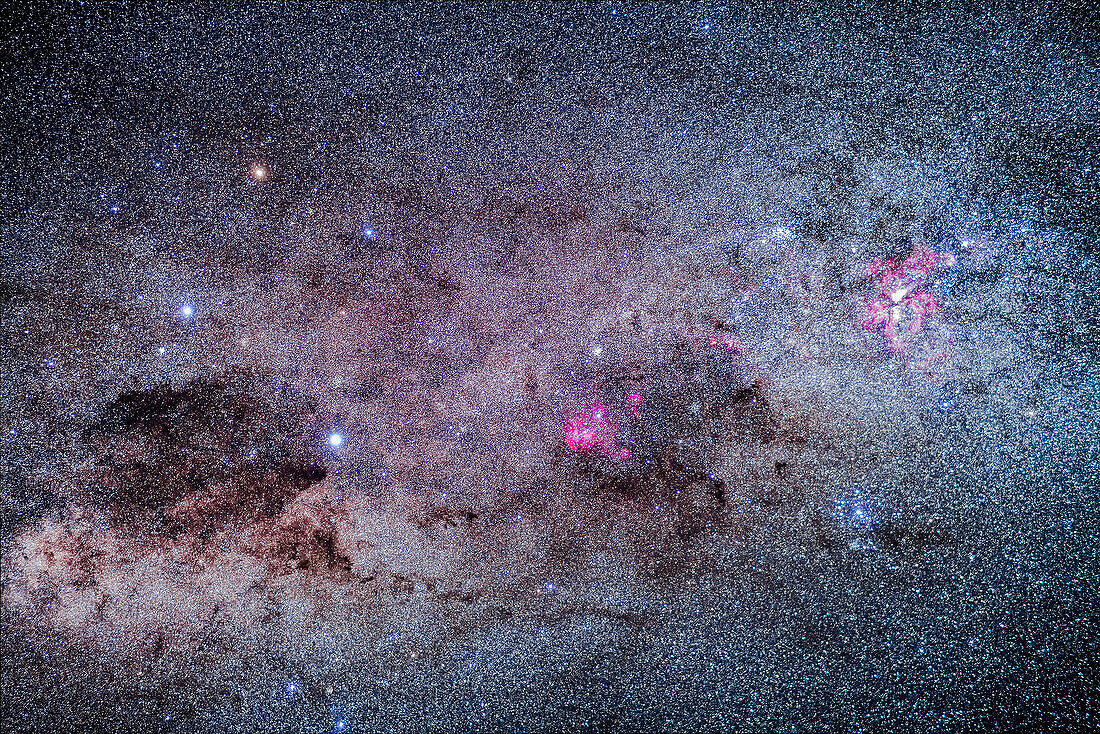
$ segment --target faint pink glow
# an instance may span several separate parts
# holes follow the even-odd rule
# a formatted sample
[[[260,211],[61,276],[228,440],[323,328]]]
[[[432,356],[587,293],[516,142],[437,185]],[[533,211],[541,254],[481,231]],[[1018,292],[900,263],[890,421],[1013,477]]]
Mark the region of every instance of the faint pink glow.
[[[938,364],[946,361],[947,357],[947,351],[942,349],[933,352],[926,357],[917,361],[916,367],[923,371],[927,371],[927,377],[930,379],[936,379],[936,375],[932,371]]]
[[[708,342],[712,348],[716,348],[723,347],[727,352],[734,353],[740,353],[742,350],[742,346],[738,339],[730,335],[724,334],[714,334],[709,337]]]
[[[627,396],[626,401],[628,407],[628,411],[631,417],[637,418],[640,417],[640,411],[644,401],[643,396],[637,392],[632,392]]]

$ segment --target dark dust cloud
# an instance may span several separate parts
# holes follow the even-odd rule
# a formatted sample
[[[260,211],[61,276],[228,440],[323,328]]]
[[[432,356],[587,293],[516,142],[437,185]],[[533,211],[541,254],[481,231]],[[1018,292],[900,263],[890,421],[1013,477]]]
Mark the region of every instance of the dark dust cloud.
[[[1100,165],[1100,15],[1086,2],[976,15],[871,4],[825,12],[750,4],[364,4],[237,7],[25,4],[8,15],[2,85],[3,268],[2,723],[4,731],[679,731],[1088,729],[1100,726],[1097,586]]]

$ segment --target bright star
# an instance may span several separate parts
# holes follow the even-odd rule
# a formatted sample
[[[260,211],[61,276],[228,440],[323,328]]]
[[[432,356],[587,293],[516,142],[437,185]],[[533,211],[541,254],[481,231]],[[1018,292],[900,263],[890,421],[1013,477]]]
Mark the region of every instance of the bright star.
[[[328,437],[328,441],[331,446],[335,448],[341,446],[344,439],[342,435],[338,433],[333,433]]]
[[[179,312],[181,316],[185,318],[189,318],[193,315],[194,311],[193,307],[189,305],[185,305],[180,308]]]

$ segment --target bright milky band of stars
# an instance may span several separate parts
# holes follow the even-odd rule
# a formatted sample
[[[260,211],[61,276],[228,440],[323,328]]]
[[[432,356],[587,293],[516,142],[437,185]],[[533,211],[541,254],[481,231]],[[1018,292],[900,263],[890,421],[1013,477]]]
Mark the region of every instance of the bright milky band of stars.
[[[15,61],[5,82],[3,267],[2,724],[4,731],[671,731],[1092,729],[1097,722],[1097,253],[1100,189],[1095,12],[1082,3],[1008,14],[880,8],[830,13],[712,4],[415,4],[179,9],[105,5],[16,9]]]

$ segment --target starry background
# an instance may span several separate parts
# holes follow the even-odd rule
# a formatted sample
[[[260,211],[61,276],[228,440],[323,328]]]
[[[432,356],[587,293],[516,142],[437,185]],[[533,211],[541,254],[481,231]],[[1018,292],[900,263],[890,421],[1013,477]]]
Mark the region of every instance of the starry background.
[[[1098,12],[1085,1],[976,15],[870,3],[853,11],[710,4],[325,5],[155,9],[121,4],[15,7],[6,22],[2,112],[3,472],[2,721],[5,731],[507,730],[947,730],[1098,727],[1097,495],[1100,166]]]

